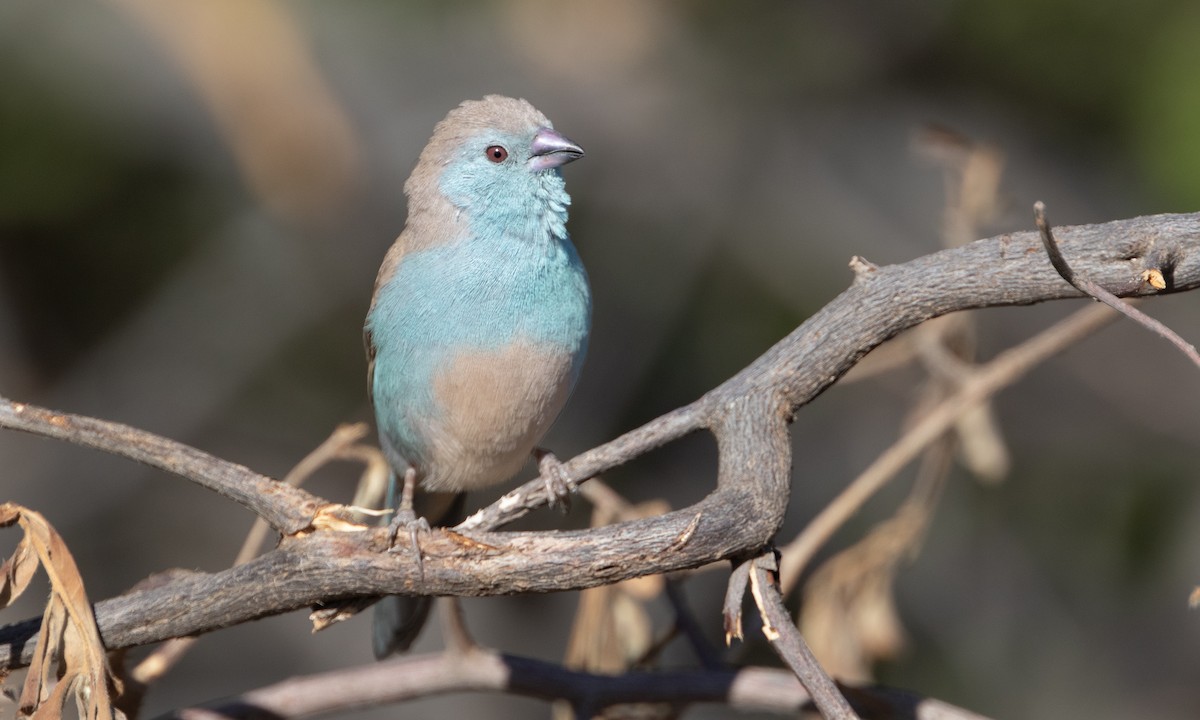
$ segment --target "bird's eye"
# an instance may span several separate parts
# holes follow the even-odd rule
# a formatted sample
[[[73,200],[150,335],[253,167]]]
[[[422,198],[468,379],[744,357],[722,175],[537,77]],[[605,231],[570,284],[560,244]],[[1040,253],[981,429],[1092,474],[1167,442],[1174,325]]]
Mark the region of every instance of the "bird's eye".
[[[489,160],[497,164],[505,161],[508,156],[508,152],[504,147],[497,145],[492,145],[487,148],[485,152]]]

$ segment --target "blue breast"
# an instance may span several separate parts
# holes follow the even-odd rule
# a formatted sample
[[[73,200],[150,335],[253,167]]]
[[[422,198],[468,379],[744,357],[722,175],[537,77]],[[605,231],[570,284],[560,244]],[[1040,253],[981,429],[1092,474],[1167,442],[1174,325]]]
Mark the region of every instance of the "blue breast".
[[[566,201],[542,204],[551,218],[512,211],[508,222],[496,223],[497,217],[471,224],[471,237],[406,254],[391,279],[380,290],[368,323],[376,348],[373,391],[382,434],[407,461],[421,464],[426,454],[421,429],[440,413],[432,393],[432,378],[458,351],[499,349],[518,339],[546,345],[572,357],[571,385],[577,379],[587,345],[591,307],[586,272],[564,229]]]

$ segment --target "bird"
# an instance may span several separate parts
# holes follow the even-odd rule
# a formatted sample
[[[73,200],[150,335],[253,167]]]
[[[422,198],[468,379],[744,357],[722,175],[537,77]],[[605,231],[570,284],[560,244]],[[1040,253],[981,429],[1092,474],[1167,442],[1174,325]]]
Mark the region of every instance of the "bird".
[[[570,200],[559,168],[585,155],[580,146],[555,130],[548,119],[524,99],[490,95],[458,105],[437,124],[403,189],[409,203],[405,227],[382,260],[364,326],[369,392],[374,409],[380,445],[391,469],[387,507],[397,508],[391,532],[408,526],[419,564],[417,533],[424,517],[445,525],[461,512],[462,493],[510,480],[532,455],[549,487],[563,495],[565,475],[554,455],[537,447],[566,402],[578,380],[588,346],[592,307],[589,278],[566,229]],[[388,596],[376,605],[372,642],[377,658],[409,649],[429,611],[429,597]],[[422,499],[441,498],[441,508],[415,515],[414,498],[419,509]]]

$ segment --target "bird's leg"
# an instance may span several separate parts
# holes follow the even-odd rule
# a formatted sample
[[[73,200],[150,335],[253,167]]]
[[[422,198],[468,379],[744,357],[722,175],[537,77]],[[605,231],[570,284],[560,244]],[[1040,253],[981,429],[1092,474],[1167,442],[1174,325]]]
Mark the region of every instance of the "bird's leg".
[[[576,487],[567,474],[562,464],[552,452],[542,448],[534,448],[532,452],[538,466],[539,473],[544,482],[551,507],[557,507],[564,513],[570,508],[570,495]]]
[[[428,532],[432,529],[425,518],[416,516],[413,504],[413,498],[416,484],[417,472],[415,468],[409,467],[405,471],[399,506],[396,510],[388,529],[388,552],[398,552],[395,543],[401,529],[407,529],[415,556],[420,578],[424,577],[422,556],[418,540],[418,532],[423,531]]]

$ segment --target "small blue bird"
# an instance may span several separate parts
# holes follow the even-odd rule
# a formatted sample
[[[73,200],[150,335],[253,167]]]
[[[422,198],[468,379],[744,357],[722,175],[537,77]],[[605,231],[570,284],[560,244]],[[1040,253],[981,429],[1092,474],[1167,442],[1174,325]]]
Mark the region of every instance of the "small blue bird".
[[[517,473],[533,452],[546,477],[552,477],[558,461],[535,447],[563,407],[580,374],[590,329],[591,301],[587,275],[565,229],[570,201],[559,167],[584,155],[579,146],[555,131],[546,117],[524,100],[493,95],[462,103],[439,122],[404,187],[409,202],[406,226],[382,262],[364,329],[370,389],[382,449],[393,469],[388,502],[403,522],[413,523],[413,489],[457,494],[505,481]],[[374,649],[378,658],[409,648],[428,613],[429,598],[388,597],[379,603],[375,612]]]

